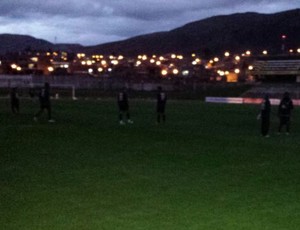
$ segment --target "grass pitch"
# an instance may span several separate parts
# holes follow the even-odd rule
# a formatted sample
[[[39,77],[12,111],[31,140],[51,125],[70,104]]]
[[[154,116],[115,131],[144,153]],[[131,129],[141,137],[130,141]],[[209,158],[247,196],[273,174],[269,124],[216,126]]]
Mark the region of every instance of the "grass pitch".
[[[53,124],[46,123],[46,113],[36,124],[32,119],[34,114],[38,109],[38,105],[30,101],[21,102],[21,114],[17,116],[11,115],[5,101],[0,101],[0,226],[6,230],[97,230],[101,229],[118,230],[136,229],[154,230],[205,230],[209,229],[220,230],[242,229],[247,230],[296,230],[300,224],[300,127],[299,108],[294,109],[291,136],[275,135],[278,124],[276,116],[272,116],[271,138],[261,138],[259,131],[259,122],[255,119],[260,108],[256,106],[207,104],[196,101],[169,101],[167,107],[167,124],[155,125],[155,102],[136,100],[130,103],[133,125],[119,126],[117,109],[115,100],[101,101],[53,101],[53,115],[57,122]],[[272,107],[274,114],[277,108]]]

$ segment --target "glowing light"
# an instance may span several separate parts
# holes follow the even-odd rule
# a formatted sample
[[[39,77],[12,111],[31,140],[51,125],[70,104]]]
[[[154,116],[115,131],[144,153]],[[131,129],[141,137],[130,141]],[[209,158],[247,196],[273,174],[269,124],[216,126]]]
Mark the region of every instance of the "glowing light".
[[[141,65],[141,61],[137,61],[136,63],[136,67],[137,66]]]
[[[247,50],[246,53],[247,56],[250,56],[251,55],[251,51]]]
[[[78,53],[77,56],[79,59],[82,58],[86,57],[85,56],[85,54],[83,53]]]
[[[183,56],[181,55],[177,55],[177,59],[182,60],[183,58]]]
[[[38,57],[33,57],[30,59],[34,62],[38,62]]]
[[[230,53],[228,51],[224,53],[225,58],[226,57],[229,57],[230,55]]]
[[[265,49],[262,53],[264,54],[262,55],[267,55],[268,53],[267,49],[266,51]]]
[[[178,69],[174,69],[173,72],[174,75],[176,75],[180,72],[179,71]]]
[[[121,55],[119,55],[118,60],[123,60],[125,58]]]
[[[217,72],[220,76],[224,76],[225,74],[225,72],[220,70],[217,71]]]
[[[176,54],[172,54],[171,57],[173,59],[177,58],[176,57]]]
[[[152,59],[151,58],[150,63],[155,63],[155,61],[156,60]]]
[[[11,64],[11,68],[14,69],[16,69],[18,66],[15,64]]]
[[[161,55],[159,58],[160,61],[163,61],[164,59],[163,55],[162,57]]]
[[[89,68],[88,71],[91,75],[93,73],[93,69],[91,68]]]
[[[17,71],[21,71],[23,69],[19,66],[15,69],[17,69]]]
[[[85,63],[90,66],[91,65],[93,64],[91,60],[89,60]]]
[[[216,56],[213,60],[214,62],[218,62],[219,60],[218,56],[217,58]]]
[[[55,69],[51,66],[50,66],[47,68],[49,72],[53,72],[54,70]]]
[[[193,61],[192,64],[193,65],[197,65],[197,61]]]
[[[248,68],[248,70],[253,70],[254,68],[251,64]]]
[[[240,59],[240,56],[236,56],[235,59],[236,61],[240,61],[241,57]]]
[[[168,74],[168,71],[166,70],[162,70],[161,73],[164,77],[165,76]]]
[[[298,47],[297,52],[300,53],[300,48],[299,49]]]
[[[143,55],[142,58],[142,60],[145,60],[143,61],[147,60],[147,55]]]
[[[157,61],[156,64],[156,65],[160,66],[158,65],[161,65],[161,61]]]
[[[81,63],[82,65],[86,65],[86,61],[82,61]]]
[[[240,71],[239,69],[235,69],[234,71],[237,75],[238,73],[239,75]]]
[[[183,72],[182,70],[182,75],[184,76],[188,76],[189,75],[189,71],[188,70],[184,70]]]
[[[114,65],[118,65],[119,64],[118,60],[113,60],[110,62]]]
[[[103,72],[103,68],[99,67],[98,70],[98,72]]]
[[[67,69],[68,67],[69,69],[69,65],[67,64],[66,63],[63,67]]]

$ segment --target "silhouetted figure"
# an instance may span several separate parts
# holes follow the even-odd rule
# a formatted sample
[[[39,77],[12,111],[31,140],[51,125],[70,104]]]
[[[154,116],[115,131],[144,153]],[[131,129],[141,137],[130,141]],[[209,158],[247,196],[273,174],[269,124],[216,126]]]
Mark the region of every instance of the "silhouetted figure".
[[[259,116],[261,120],[261,132],[262,136],[267,137],[269,137],[270,119],[271,109],[271,105],[268,94],[267,96],[266,94],[261,105],[261,108]]]
[[[12,113],[17,114],[19,113],[19,104],[20,104],[19,100],[19,96],[17,90],[17,88],[15,87],[11,89],[10,96],[10,101]]]
[[[119,111],[119,123],[122,125],[126,124],[126,122],[122,118],[126,116],[127,120],[126,120],[128,124],[132,124],[133,122],[130,118],[129,108],[128,97],[126,88],[122,88],[124,89],[122,91],[118,93],[117,99]]]
[[[157,100],[157,123],[160,123],[161,120],[161,118],[164,123],[166,121],[165,108],[167,99],[167,95],[166,94],[162,89],[162,87],[158,87]]]
[[[283,126],[286,126],[286,134],[288,135],[290,132],[290,122],[291,112],[293,109],[294,108],[293,103],[288,92],[285,92],[281,101],[280,102],[278,109],[278,114],[280,121],[279,127],[278,129],[279,135],[281,132],[281,130]]]
[[[54,122],[56,121],[52,119],[51,109],[50,94],[50,87],[49,83],[46,82],[41,90],[39,94],[40,110],[35,114],[34,119],[36,122],[38,118],[41,115],[46,108],[48,115],[48,121],[50,122]]]

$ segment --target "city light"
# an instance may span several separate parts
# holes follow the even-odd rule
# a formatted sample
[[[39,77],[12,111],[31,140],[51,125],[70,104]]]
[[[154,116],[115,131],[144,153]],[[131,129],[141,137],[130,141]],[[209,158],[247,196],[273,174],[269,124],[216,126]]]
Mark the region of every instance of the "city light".
[[[262,55],[267,55],[268,53],[267,49],[266,51],[265,49],[262,53],[264,54]]]
[[[47,68],[49,72],[53,72],[54,70],[55,69],[51,66],[50,66]]]
[[[30,59],[34,62],[38,62],[39,58],[38,60],[38,57],[33,57]]]
[[[161,73],[164,77],[165,76],[168,74],[168,71],[166,70],[162,70]]]
[[[15,64],[11,64],[11,68],[14,69],[16,69],[18,66]]]
[[[248,70],[253,70],[254,68],[251,64],[248,68]]]
[[[230,55],[230,53],[228,51],[224,53],[225,58],[226,57],[229,57]]]
[[[234,71],[237,75],[238,73],[239,75],[240,71],[239,69],[235,69]]]
[[[179,71],[178,69],[174,69],[173,72],[174,75],[176,75],[180,72]]]

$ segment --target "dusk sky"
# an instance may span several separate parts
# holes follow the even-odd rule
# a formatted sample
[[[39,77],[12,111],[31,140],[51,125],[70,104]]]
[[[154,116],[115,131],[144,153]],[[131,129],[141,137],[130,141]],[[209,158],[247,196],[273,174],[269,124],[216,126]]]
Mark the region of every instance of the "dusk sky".
[[[53,43],[79,43],[83,45],[95,45],[113,41],[121,40],[138,35],[162,31],[167,31],[181,26],[187,23],[213,16],[247,12],[272,13],[293,9],[300,8],[300,0],[126,0],[36,0],[0,0],[0,34],[5,33],[29,35],[46,40]]]

